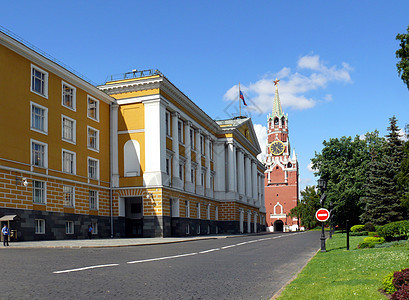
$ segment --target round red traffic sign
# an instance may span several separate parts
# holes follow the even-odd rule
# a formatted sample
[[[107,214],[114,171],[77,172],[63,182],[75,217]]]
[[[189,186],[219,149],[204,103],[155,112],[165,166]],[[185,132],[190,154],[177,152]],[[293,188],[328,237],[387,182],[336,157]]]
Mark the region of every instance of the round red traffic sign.
[[[326,221],[329,219],[330,214],[328,210],[324,208],[319,208],[321,209],[318,209],[315,215],[316,219],[321,222],[325,222]]]

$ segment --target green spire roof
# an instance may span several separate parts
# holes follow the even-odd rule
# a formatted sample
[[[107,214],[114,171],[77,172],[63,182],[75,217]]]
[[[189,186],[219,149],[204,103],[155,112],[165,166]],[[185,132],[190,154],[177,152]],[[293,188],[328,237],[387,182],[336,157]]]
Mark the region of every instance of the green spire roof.
[[[274,98],[273,107],[272,115],[273,117],[276,116],[280,118],[284,115],[281,104],[278,91],[278,85],[276,85],[275,88],[275,94]]]

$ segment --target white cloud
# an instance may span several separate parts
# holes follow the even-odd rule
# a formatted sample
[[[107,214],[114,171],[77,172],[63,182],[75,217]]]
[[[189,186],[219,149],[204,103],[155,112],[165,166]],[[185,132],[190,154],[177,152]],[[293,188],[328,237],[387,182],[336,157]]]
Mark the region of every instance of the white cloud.
[[[408,141],[408,136],[403,128],[401,128],[398,133],[400,137],[401,140],[404,141]]]
[[[279,90],[281,103],[284,108],[290,108],[302,110],[312,108],[319,102],[325,102],[332,101],[332,94],[327,94],[321,99],[310,98],[306,94],[313,91],[325,89],[330,82],[336,82],[351,83],[351,78],[350,73],[352,69],[347,63],[342,63],[342,67],[333,66],[329,67],[326,63],[322,61],[318,55],[307,55],[299,59],[297,63],[297,71],[293,72],[290,68],[286,67],[274,74],[266,75],[261,79],[253,83],[241,86],[241,90],[247,95],[246,100],[249,105],[248,110],[253,111],[257,111],[260,113],[266,113],[270,111],[272,107],[275,92],[274,79],[279,77],[280,81]],[[234,85],[224,94],[224,99],[230,101],[237,100],[238,96],[238,85]]]
[[[315,171],[314,169],[313,171],[312,165],[313,165],[311,161],[307,166],[308,167],[306,167],[308,171],[314,173]]]
[[[260,124],[254,124],[254,128],[260,147],[262,151],[257,157],[260,161],[264,163],[266,155],[267,137],[267,128],[264,126]]]

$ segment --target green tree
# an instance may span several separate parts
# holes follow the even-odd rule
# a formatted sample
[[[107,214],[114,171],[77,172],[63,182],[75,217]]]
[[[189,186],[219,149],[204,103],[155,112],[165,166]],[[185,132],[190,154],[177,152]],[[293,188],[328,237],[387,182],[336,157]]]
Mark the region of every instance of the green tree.
[[[315,219],[315,213],[320,206],[319,196],[316,192],[315,186],[307,186],[301,193],[301,200],[299,204],[291,210],[289,215],[292,217],[297,217],[300,221],[300,226],[303,226],[309,229],[317,227],[319,222]]]
[[[403,155],[399,173],[398,173],[397,177],[397,181],[401,197],[401,204],[405,211],[406,217],[408,216],[409,208],[409,142],[408,140],[404,143],[403,150]],[[408,138],[409,134],[409,125],[406,125],[406,139]]]
[[[366,181],[366,176],[370,160],[369,145],[377,148],[381,147],[382,138],[379,138],[377,131],[371,133],[367,133],[364,138],[357,136],[353,139],[350,137],[333,138],[328,141],[323,142],[324,147],[320,153],[315,153],[315,157],[311,160],[313,164],[313,169],[317,171],[315,174],[323,178],[327,181],[327,199],[324,204],[327,209],[331,200],[334,203],[333,212],[334,223],[344,227],[346,220],[350,220],[350,225],[359,224],[359,218],[363,211],[363,205],[360,199],[364,195],[363,191],[363,187]]]
[[[401,34],[397,34],[396,39],[400,41],[400,47],[396,52],[396,57],[401,60],[397,62],[397,66],[398,72],[401,77],[402,80],[406,85],[409,90],[409,43],[408,45],[409,37],[409,27],[408,25],[407,32],[408,33]]]
[[[362,223],[372,222],[376,225],[383,225],[390,222],[397,221],[402,219],[402,211],[400,203],[400,197],[398,191],[397,178],[400,168],[403,155],[402,141],[400,140],[396,117],[391,117],[388,129],[389,132],[386,137],[386,141],[381,148],[371,148],[371,160],[369,164],[369,168],[367,174],[367,180],[363,188],[364,194],[360,202],[364,205],[364,210],[360,217]]]

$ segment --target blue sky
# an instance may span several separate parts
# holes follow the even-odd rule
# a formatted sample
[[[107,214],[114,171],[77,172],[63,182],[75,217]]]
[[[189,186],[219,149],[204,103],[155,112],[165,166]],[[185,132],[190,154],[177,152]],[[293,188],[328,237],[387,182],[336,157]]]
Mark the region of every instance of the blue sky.
[[[409,122],[409,92],[397,74],[395,52],[400,44],[395,39],[396,33],[405,33],[409,23],[409,1],[212,1],[74,1],[11,1],[4,3],[0,12],[0,24],[32,44],[99,84],[104,83],[108,75],[127,72],[133,69],[158,69],[174,84],[209,115],[217,119],[227,118],[238,108],[230,105],[239,81],[251,105],[247,114],[251,116],[263,144],[263,129],[266,125],[266,116],[271,111],[274,92],[272,81],[277,77],[281,80],[279,90],[284,111],[289,115],[290,141],[299,159],[301,189],[316,182],[314,176],[308,168],[311,158],[322,149],[322,141],[343,136],[354,136],[378,129],[383,136],[391,116],[396,115],[400,128]]]

